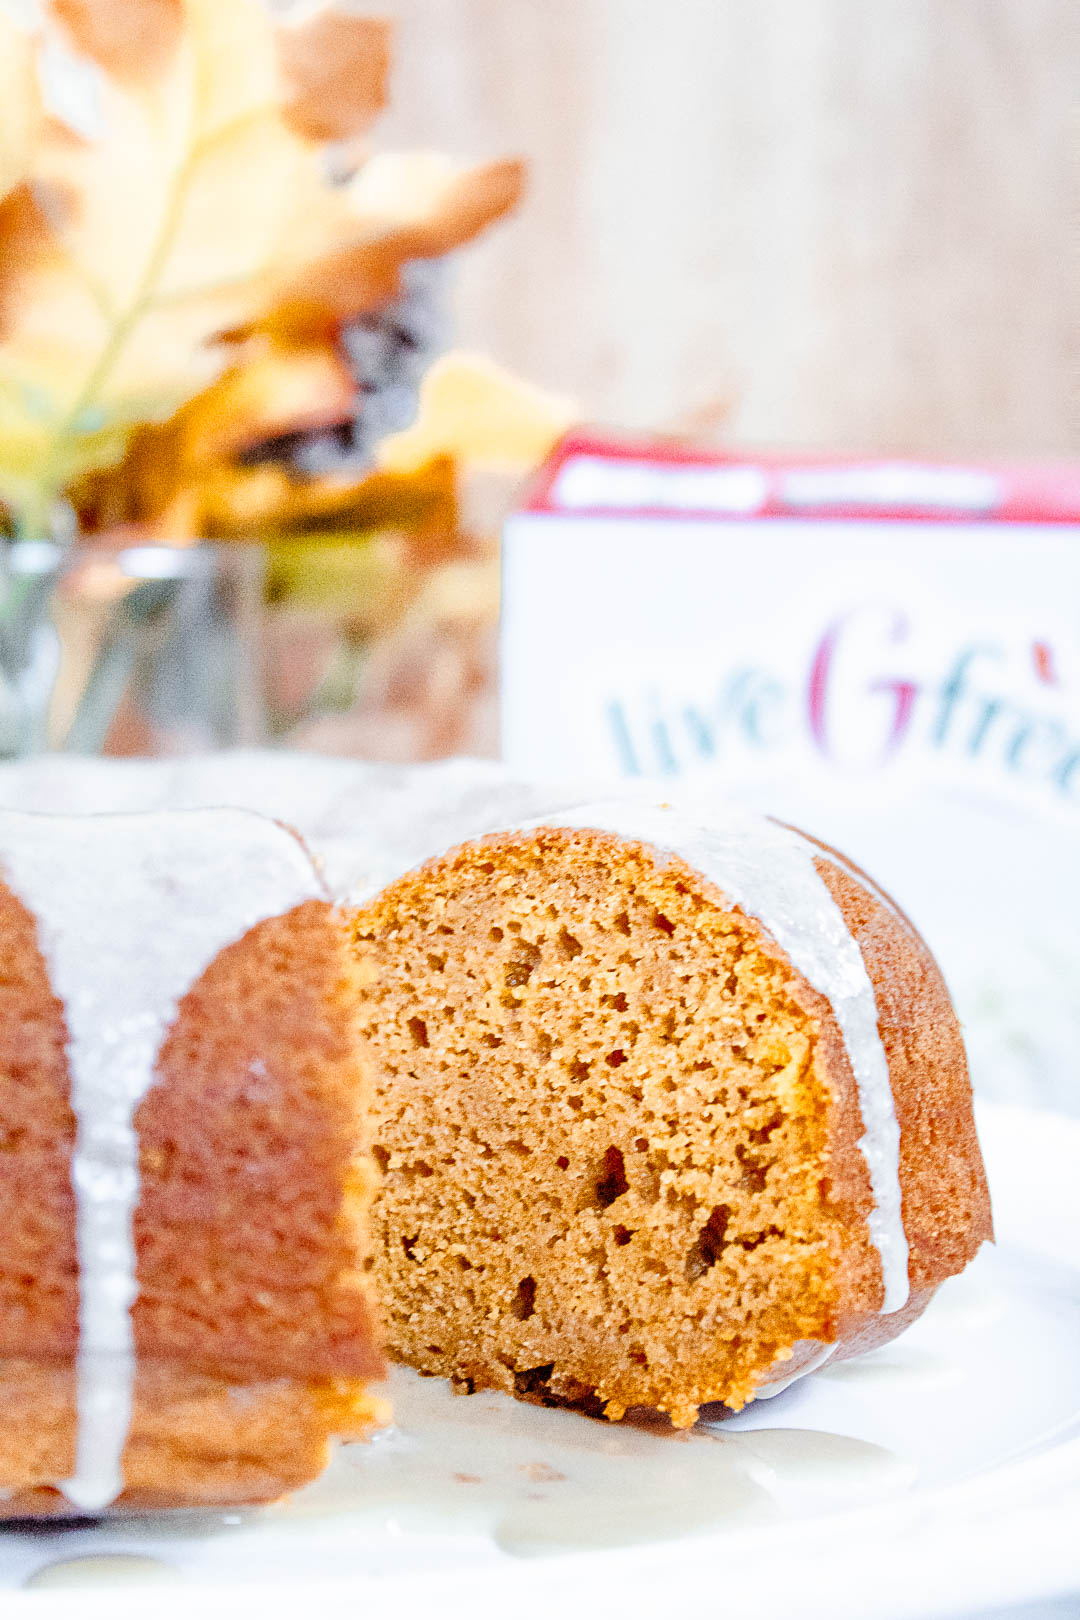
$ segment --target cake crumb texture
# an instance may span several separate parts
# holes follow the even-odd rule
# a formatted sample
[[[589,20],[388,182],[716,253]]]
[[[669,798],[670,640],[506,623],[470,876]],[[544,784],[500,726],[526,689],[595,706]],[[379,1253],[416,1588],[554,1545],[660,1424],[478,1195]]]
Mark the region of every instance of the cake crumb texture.
[[[880,1262],[865,1229],[871,1198],[856,1088],[832,1011],[762,930],[681,860],[600,832],[543,829],[482,839],[397,881],[360,914],[355,940],[368,1003],[363,1027],[375,1074],[376,1156],[384,1177],[375,1209],[375,1273],[387,1310],[391,1352],[425,1372],[538,1400],[568,1402],[615,1419],[634,1406],[658,1408],[686,1426],[707,1401],[740,1407],[812,1339],[850,1351],[889,1336],[923,1307],[944,1275],[960,1268],[990,1229],[961,1041],[939,974],[915,933],[846,871],[830,867],[829,889],[857,934],[872,980],[890,979],[878,1009],[904,1140],[901,1177],[914,1299],[903,1313],[883,1318]],[[920,1035],[925,1013],[948,1027]],[[936,1163],[928,1173],[920,1161],[928,1144]]]

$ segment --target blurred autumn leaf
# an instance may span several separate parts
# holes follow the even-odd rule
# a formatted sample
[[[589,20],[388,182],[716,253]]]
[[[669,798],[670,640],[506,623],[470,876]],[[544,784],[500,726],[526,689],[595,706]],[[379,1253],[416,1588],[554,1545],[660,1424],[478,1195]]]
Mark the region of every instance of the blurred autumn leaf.
[[[363,134],[386,105],[390,69],[391,27],[387,20],[325,11],[301,21],[286,21],[277,36],[285,89],[284,116],[297,133],[316,141],[345,140]]]
[[[421,383],[417,417],[412,426],[385,438],[378,448],[378,463],[385,469],[407,472],[439,456],[451,457],[464,466],[522,473],[538,465],[550,451],[557,439],[579,420],[579,411],[572,402],[551,394],[513,375],[486,356],[453,352],[436,359]]]
[[[574,404],[520,380],[485,357],[453,351],[434,362],[421,384],[417,419],[411,427],[382,439],[375,467],[320,477],[303,477],[282,463],[258,459],[259,447],[283,434],[335,426],[352,407],[352,379],[333,349],[316,343],[294,345],[259,333],[248,342],[245,359],[163,424],[139,427],[120,465],[88,474],[70,492],[85,534],[140,530],[141,538],[275,539],[287,534],[336,538],[344,533],[398,528],[411,536],[413,551],[432,563],[449,553],[457,529],[456,486],[460,473],[496,471],[519,479],[537,465],[580,415]]]
[[[40,121],[40,109],[35,68],[33,42],[29,33],[6,9],[0,6],[0,201],[27,175]]]
[[[100,131],[90,140],[51,125],[37,148],[31,203],[37,225],[6,243],[1,276],[6,317],[0,343],[0,492],[23,515],[43,522],[46,502],[84,467],[117,457],[136,422],[168,413],[221,369],[226,357],[212,339],[256,308],[265,280],[286,249],[284,239],[296,192],[320,187],[315,158],[283,128],[276,100],[276,61],[272,37],[254,0],[186,0],[182,37],[165,53],[155,30],[129,30],[129,43],[146,42],[154,59],[130,65],[131,85],[103,72],[99,77]],[[155,0],[126,0],[128,13],[160,9]],[[82,17],[114,8],[63,8]]]
[[[439,332],[432,276],[406,266],[450,253],[515,206],[523,188],[523,165],[512,160],[463,167],[436,153],[369,155],[365,137],[388,99],[390,26],[329,4],[303,6],[277,25],[259,0],[0,0],[0,499],[22,535],[48,534],[56,496],[66,497],[87,545],[54,594],[71,630],[83,597],[101,611],[78,631],[81,663],[60,710],[74,716],[68,745],[99,747],[114,716],[117,671],[148,609],[121,558],[142,541],[263,541],[277,688],[268,695],[272,728],[313,723],[327,705],[358,706],[360,736],[323,739],[367,748],[390,707],[401,746],[427,752],[482,737],[491,718],[491,627],[497,601],[496,524],[477,512],[474,472],[483,467],[516,477],[539,459],[575,413],[486,363],[452,355],[431,372],[414,429],[393,435]],[[459,737],[453,717],[459,711],[488,717]]]
[[[524,180],[523,164],[510,159],[464,169],[439,153],[378,154],[365,163],[341,192],[354,226],[351,240],[344,240],[292,275],[283,275],[262,321],[268,328],[294,336],[323,337],[353,315],[387,301],[398,291],[401,265],[411,260],[442,256],[469,241],[494,220],[511,211],[521,196]]]
[[[163,68],[179,42],[184,18],[183,0],[138,0],[129,4],[111,4],[96,0],[53,0],[52,10],[79,51],[121,81],[137,81],[151,77]]]
[[[72,493],[84,530],[99,531],[119,524],[140,525],[149,537],[178,537],[188,524],[191,537],[259,536],[259,522],[276,527],[268,501],[258,496],[246,524],[236,514],[249,509],[246,491],[268,488],[268,475],[230,464],[264,441],[336,424],[351,414],[355,384],[337,343],[341,324],[355,315],[381,303],[395,291],[401,264],[412,258],[438,254],[469,237],[513,203],[521,187],[520,165],[493,164],[465,170],[427,153],[406,157],[375,157],[365,166],[366,184],[349,188],[350,206],[365,223],[366,239],[335,258],[336,268],[320,262],[308,267],[303,294],[272,307],[249,334],[234,334],[229,368],[161,425],[145,425],[133,432],[122,460],[75,482]],[[553,413],[552,401],[493,367],[477,381],[466,367],[472,419],[482,410],[488,423],[529,418],[529,457],[518,458],[522,466],[539,459],[572,417]],[[407,465],[416,467],[445,451],[469,458],[470,447],[460,427]],[[442,387],[436,409],[438,422],[458,421],[457,387]]]
[[[445,252],[512,207],[522,189],[522,168],[513,162],[464,171],[429,157],[371,160],[347,186],[329,185],[320,139],[355,137],[383,103],[387,67],[386,30],[319,13],[279,35],[257,0],[50,0],[46,22],[96,66],[98,128],[88,137],[50,120],[30,147],[29,171],[4,204],[0,261],[0,493],[26,532],[43,531],[54,495],[91,470],[120,465],[120,486],[132,482],[122,463],[139,425],[160,423],[198,396],[203,403],[165,432],[164,482],[182,490],[175,460],[239,409],[283,421],[289,393],[273,396],[282,379],[311,402],[322,383],[345,386],[334,347],[341,322],[394,296],[404,261]],[[335,58],[329,68],[320,42],[332,37]]]
[[[167,422],[139,424],[131,434],[122,460],[113,466],[93,470],[74,482],[69,491],[84,534],[104,533],[122,526],[141,529],[144,538],[196,539],[206,532],[203,487],[217,483],[219,473],[253,445],[287,434],[333,424],[350,413],[355,384],[339,353],[330,345],[293,345],[258,333],[240,347],[238,360],[209,388],[186,403]]]

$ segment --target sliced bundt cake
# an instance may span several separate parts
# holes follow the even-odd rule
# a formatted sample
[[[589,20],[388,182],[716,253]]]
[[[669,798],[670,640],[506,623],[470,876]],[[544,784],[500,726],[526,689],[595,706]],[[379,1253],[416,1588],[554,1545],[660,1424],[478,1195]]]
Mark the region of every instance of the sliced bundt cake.
[[[702,829],[667,809],[600,803],[469,843],[395,881],[359,914],[355,941],[367,1002],[363,1033],[377,1073],[374,1105],[382,1189],[376,1205],[375,1274],[385,1300],[392,1352],[425,1372],[619,1415],[634,1406],[657,1407],[685,1426],[708,1401],[738,1407],[834,1355],[848,1355],[896,1335],[992,1232],[960,1031],[935,961],[906,917],[841,857],[778,825],[736,817]]]
[[[370,1174],[364,1153],[364,1090],[356,1053],[357,973],[346,928],[300,842],[283,827],[245,811],[185,811],[71,818],[0,812],[0,1410],[0,1482],[4,1513],[100,1512],[118,1499],[124,1506],[262,1501],[311,1479],[324,1464],[331,1435],[363,1433],[375,1411],[364,1385],[382,1366],[362,1274]]]

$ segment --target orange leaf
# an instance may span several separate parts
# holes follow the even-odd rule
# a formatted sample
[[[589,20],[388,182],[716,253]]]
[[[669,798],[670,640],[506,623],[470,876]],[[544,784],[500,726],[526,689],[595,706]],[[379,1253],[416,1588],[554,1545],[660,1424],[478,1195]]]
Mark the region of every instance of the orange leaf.
[[[123,82],[152,78],[166,66],[179,41],[183,19],[183,0],[120,0],[119,4],[104,0],[51,0],[50,9],[63,25],[76,49],[96,62],[107,72]]]
[[[167,423],[143,425],[133,434],[122,462],[83,477],[71,492],[85,530],[98,532],[121,523],[155,523],[175,502],[179,492],[195,490],[224,463],[252,445],[282,435],[331,425],[348,417],[354,402],[354,381],[335,349],[311,346],[295,350],[261,336],[251,340],[241,358],[213,384],[185,404]]]
[[[0,241],[3,245],[4,268],[0,278],[0,343],[18,318],[22,289],[50,244],[49,225],[30,186],[24,183],[16,186],[0,202]]]
[[[387,104],[392,30],[389,21],[324,10],[296,23],[287,23],[278,30],[277,41],[285,88],[284,117],[295,131],[307,138],[321,141],[349,139],[365,132]]]
[[[220,465],[209,468],[199,487],[202,533],[217,538],[278,538],[290,534],[316,541],[320,534],[357,535],[377,530],[404,531],[412,537],[423,536],[431,550],[453,549],[457,532],[456,478],[453,464],[447,459],[437,459],[406,475],[387,472],[366,473],[352,479],[333,476],[320,479],[296,478],[276,464],[247,467]]]
[[[29,32],[18,26],[6,10],[0,9],[0,199],[26,177],[40,121],[40,105],[34,59],[34,43]]]
[[[190,400],[174,418],[183,446],[184,461],[192,467],[234,456],[253,445],[279,436],[331,426],[348,418],[354,407],[355,383],[339,353],[329,345],[294,346],[260,335],[250,340],[237,360],[212,386]]]
[[[296,334],[324,332],[393,298],[399,290],[401,268],[408,260],[438,257],[466,243],[516,206],[524,189],[526,166],[519,160],[503,160],[463,169],[437,154],[379,154],[368,161],[344,190],[349,219],[341,224],[342,245],[319,257],[301,273],[284,280],[266,321],[275,329]]]

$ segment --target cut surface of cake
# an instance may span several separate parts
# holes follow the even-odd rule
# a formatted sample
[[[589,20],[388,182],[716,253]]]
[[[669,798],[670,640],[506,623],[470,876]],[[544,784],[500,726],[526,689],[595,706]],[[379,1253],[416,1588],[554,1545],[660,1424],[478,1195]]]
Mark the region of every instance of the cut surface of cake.
[[[80,817],[0,812],[0,1405],[0,1485],[4,1514],[95,1513],[120,1508],[258,1502],[279,1496],[319,1473],[333,1435],[362,1435],[379,1411],[365,1386],[382,1368],[374,1315],[365,1284],[365,1224],[373,1177],[364,1151],[365,1096],[356,1045],[357,977],[347,927],[300,841],[284,827],[244,810],[198,810]]]
[[[386,1304],[391,1352],[425,1372],[618,1417],[632,1407],[656,1408],[687,1426],[706,1402],[738,1408],[825,1361],[880,1344],[900,1332],[992,1233],[961,1034],[939,971],[916,930],[889,900],[840,856],[787,828],[736,814],[701,827],[668,809],[615,802],[584,806],[466,844],[394,881],[358,915],[355,949],[367,992],[363,1034],[376,1071],[374,1109],[382,1186],[374,1212],[375,1275]]]

